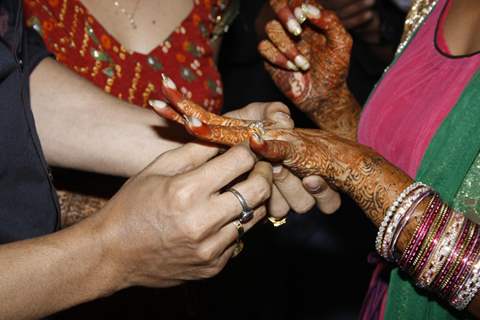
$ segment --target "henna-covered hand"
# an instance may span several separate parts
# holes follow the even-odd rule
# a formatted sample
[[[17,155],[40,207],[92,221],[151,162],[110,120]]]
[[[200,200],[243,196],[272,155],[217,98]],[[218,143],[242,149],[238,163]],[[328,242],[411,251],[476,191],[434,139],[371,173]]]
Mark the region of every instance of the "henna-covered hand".
[[[266,121],[257,121],[239,120],[212,114],[206,111],[180,94],[171,80],[165,78],[163,88],[164,93],[173,108],[164,103],[160,106],[153,105],[155,111],[163,117],[181,123],[193,135],[203,140],[231,146],[248,140],[251,147],[257,154],[261,155],[272,162],[281,164],[288,168],[299,177],[305,177],[315,175],[324,177],[330,184],[347,193],[360,205],[375,224],[379,225],[386,210],[398,195],[412,180],[400,170],[391,165],[373,150],[357,143],[321,129],[302,129],[278,128],[273,123]]]
[[[266,25],[267,40],[263,40],[259,45],[259,51],[266,60],[266,68],[279,88],[300,110],[304,112],[321,128],[335,133],[348,139],[355,140],[360,107],[348,89],[346,82],[349,66],[352,43],[351,37],[333,11],[323,9],[314,1],[301,1],[275,0],[270,0],[271,5],[280,21],[274,20]],[[292,39],[283,28],[282,23],[296,38]],[[298,23],[304,23],[303,30]]]

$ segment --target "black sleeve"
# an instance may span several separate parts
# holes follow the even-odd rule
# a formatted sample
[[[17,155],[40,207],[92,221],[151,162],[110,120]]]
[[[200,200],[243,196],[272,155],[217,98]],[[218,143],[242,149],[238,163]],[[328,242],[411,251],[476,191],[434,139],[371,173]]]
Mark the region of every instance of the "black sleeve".
[[[37,65],[45,58],[50,57],[55,57],[52,53],[48,51],[44,44],[42,37],[32,28],[25,27],[24,32],[25,32],[24,39],[25,42],[23,47],[24,51],[23,58],[24,56],[24,69],[27,74],[31,74]]]

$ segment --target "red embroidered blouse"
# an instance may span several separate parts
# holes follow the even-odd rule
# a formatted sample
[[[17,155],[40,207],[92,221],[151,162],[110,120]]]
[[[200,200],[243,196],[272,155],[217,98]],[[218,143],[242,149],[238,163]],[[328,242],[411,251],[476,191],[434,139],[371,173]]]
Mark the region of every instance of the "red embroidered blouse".
[[[219,73],[213,59],[213,52],[209,42],[209,38],[214,27],[214,19],[218,14],[220,7],[215,0],[194,0],[194,6],[191,12],[163,43],[147,54],[129,51],[124,47],[93,17],[79,0],[24,0],[26,23],[40,33],[50,51],[56,55],[56,59],[110,94],[136,105],[147,107],[149,99],[164,99],[160,90],[161,72],[173,79],[184,95],[211,111],[219,113],[222,103],[222,86]]]

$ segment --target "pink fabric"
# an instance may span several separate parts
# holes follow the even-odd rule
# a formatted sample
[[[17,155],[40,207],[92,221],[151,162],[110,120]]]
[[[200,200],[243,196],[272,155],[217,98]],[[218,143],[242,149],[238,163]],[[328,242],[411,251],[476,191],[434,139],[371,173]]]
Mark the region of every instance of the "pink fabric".
[[[455,105],[466,85],[480,66],[480,55],[462,58],[451,58],[438,51],[434,44],[435,32],[439,18],[447,0],[440,0],[438,5],[402,55],[391,68],[377,87],[363,113],[360,122],[358,135],[360,143],[368,145],[384,156],[389,161],[406,172],[411,178],[415,176],[424,154],[432,138],[442,122]]]

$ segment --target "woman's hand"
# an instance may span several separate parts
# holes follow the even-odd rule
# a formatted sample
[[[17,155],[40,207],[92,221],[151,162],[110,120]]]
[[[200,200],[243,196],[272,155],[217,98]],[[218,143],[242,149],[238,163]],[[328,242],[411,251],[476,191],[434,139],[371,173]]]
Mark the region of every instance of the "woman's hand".
[[[206,141],[227,145],[234,145],[248,140],[254,151],[274,163],[280,164],[288,168],[296,175],[302,178],[314,175],[323,177],[329,184],[350,195],[376,224],[380,223],[387,208],[407,185],[411,183],[411,179],[401,171],[390,164],[373,150],[327,131],[316,129],[302,129],[278,128],[270,121],[251,121],[234,119],[215,115],[205,111],[199,106],[181,96],[167,77],[164,83],[164,93],[176,110],[165,104],[161,108],[156,105],[155,110],[163,117],[180,122],[193,135]]]
[[[164,76],[162,91],[174,108],[161,101],[150,101],[151,105],[156,112],[163,117],[181,124],[193,135],[207,141],[230,146],[249,140],[254,132],[266,130],[289,130],[293,128],[293,122],[289,115],[288,107],[280,103],[255,103],[230,113],[225,116],[219,116],[208,112],[191,101],[183,97],[178,91],[174,83],[168,77]],[[280,164],[273,167],[273,177],[274,185],[269,203],[269,214],[276,218],[282,218],[291,209],[299,213],[307,212],[316,204],[321,211],[328,214],[336,211],[341,203],[339,194],[331,189],[327,183],[319,176],[306,177],[301,180]],[[244,119],[264,119],[263,121]]]
[[[268,62],[266,68],[279,88],[299,109],[307,114],[319,127],[333,132],[348,139],[355,140],[360,107],[347,88],[346,80],[349,66],[352,43],[351,37],[333,11],[323,9],[313,1],[303,2],[296,0],[289,5],[287,0],[271,0],[270,2],[280,21],[275,20],[270,22],[266,25],[266,32],[269,39],[262,41],[259,45],[259,50]],[[289,36],[283,26],[296,37]],[[298,23],[304,23],[303,30]]]

